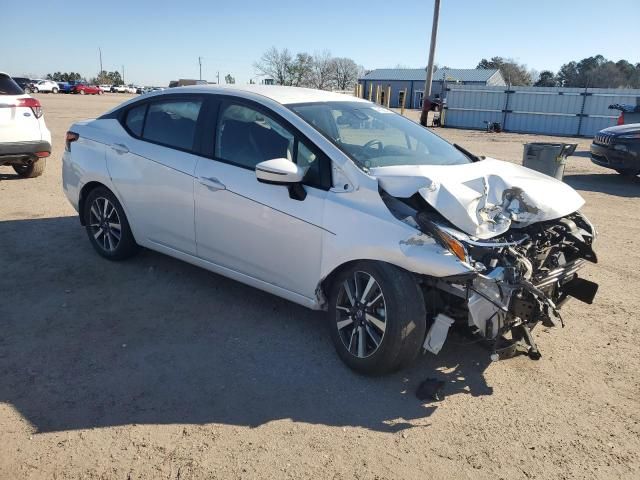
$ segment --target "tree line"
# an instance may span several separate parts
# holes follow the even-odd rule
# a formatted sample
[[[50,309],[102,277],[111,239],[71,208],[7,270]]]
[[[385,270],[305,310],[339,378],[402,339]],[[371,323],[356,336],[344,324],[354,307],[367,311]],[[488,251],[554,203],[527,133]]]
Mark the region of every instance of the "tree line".
[[[109,72],[103,69],[96,77],[90,79],[89,83],[98,85],[99,84],[121,85],[124,84],[120,72],[116,71]],[[48,80],[52,80],[58,82],[81,81],[86,81],[86,78],[79,73],[75,72],[56,72],[54,73],[48,73],[45,78]]]
[[[351,90],[357,82],[358,78],[364,74],[364,68],[351,59],[343,57],[333,57],[329,51],[325,51],[311,55],[305,52],[301,52],[294,54],[287,49],[279,50],[274,46],[263,54],[259,61],[254,63],[254,68],[259,75],[273,79],[274,83],[278,85],[306,87],[327,90]]]
[[[617,88],[640,88],[640,63],[633,64],[623,59],[616,62],[607,59],[600,54],[577,61],[571,61],[561,66],[558,72],[547,70],[537,72],[510,58],[493,57],[489,60],[483,59],[479,62],[476,68],[481,69],[499,69],[508,85],[520,86],[557,87],[555,86],[570,87]]]

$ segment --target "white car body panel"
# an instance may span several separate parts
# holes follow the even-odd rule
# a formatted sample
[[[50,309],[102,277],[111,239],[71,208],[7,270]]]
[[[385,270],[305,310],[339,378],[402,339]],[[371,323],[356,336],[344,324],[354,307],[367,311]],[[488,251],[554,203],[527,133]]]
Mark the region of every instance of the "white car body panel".
[[[176,150],[128,137],[125,142],[115,142],[106,146],[107,168],[116,191],[126,209],[132,228],[137,239],[170,247],[184,253],[195,254],[194,204],[193,200],[194,174],[199,157],[183,152],[176,156]],[[118,150],[121,145],[126,145],[128,152]]]
[[[512,220],[517,220],[520,228],[533,223],[560,218],[578,210],[584,203],[582,197],[568,185],[551,177],[516,164],[490,159],[481,161],[462,165],[428,165],[379,167],[371,169],[371,174],[379,178],[381,187],[392,195],[407,198],[417,192],[432,206],[457,227],[469,235],[481,239],[487,239],[503,234],[511,227]]]

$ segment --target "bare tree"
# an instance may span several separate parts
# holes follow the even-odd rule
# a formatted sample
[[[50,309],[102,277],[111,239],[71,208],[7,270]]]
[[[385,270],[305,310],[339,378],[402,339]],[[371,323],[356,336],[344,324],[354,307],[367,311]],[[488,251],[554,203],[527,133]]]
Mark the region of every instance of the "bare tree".
[[[339,90],[347,90],[353,87],[357,81],[359,74],[363,70],[352,59],[341,57],[343,58],[334,58],[332,62],[332,75],[331,75],[335,88]]]
[[[310,78],[310,85],[314,88],[325,90],[331,89],[332,85],[332,78],[333,64],[331,54],[328,50],[324,50],[323,52],[314,54],[313,59],[312,71]]]
[[[303,52],[296,54],[295,59],[291,65],[289,71],[289,82],[287,85],[297,86],[301,87],[310,85],[313,68],[313,58],[308,54]]]
[[[291,85],[291,75],[293,62],[293,58],[288,49],[284,49],[280,52],[276,47],[272,47],[264,53],[259,62],[254,63],[254,67],[260,75],[267,76],[273,78],[275,83],[281,85]]]

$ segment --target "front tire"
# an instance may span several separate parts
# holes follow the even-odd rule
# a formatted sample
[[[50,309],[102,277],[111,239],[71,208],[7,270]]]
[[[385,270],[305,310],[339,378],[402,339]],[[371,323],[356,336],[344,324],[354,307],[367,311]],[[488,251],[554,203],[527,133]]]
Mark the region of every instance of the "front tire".
[[[59,89],[54,87],[52,90],[53,95],[54,94],[57,94],[59,90]]]
[[[89,193],[84,203],[83,218],[88,237],[94,248],[100,255],[110,260],[123,260],[136,254],[139,248],[136,243],[124,211],[120,203],[113,193],[105,187],[97,187]]]
[[[41,176],[43,174],[46,164],[46,158],[40,158],[34,161],[31,161],[25,164],[13,165],[14,170],[20,177],[25,178],[33,178]]]
[[[82,95],[85,95],[85,91],[84,90],[80,90],[80,92],[78,92]]]
[[[329,317],[331,338],[339,356],[349,367],[360,373],[372,375],[384,374],[406,366],[413,362],[419,352],[426,333],[426,311],[423,293],[413,274],[390,264],[381,262],[362,261],[347,268],[338,274],[332,283],[329,296]]]

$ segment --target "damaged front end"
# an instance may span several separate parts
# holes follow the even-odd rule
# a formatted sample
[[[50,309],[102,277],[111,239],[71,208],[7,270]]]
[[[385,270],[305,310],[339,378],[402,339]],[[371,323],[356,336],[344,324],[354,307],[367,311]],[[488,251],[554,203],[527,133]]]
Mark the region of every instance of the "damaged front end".
[[[583,200],[567,186],[550,183],[551,189],[567,194],[565,205],[548,205],[541,201],[541,179],[534,177],[535,189],[528,191],[500,178],[498,182],[480,178],[467,178],[463,192],[469,195],[470,202],[442,201],[454,192],[461,193],[456,187],[428,179],[409,197],[391,194],[385,187],[393,191],[399,176],[394,171],[394,182],[385,182],[385,178],[380,179],[382,197],[390,211],[398,218],[414,226],[437,241],[441,246],[469,267],[469,274],[453,277],[424,276],[423,281],[431,325],[424,343],[425,350],[438,354],[451,325],[467,326],[472,333],[489,341],[492,348],[492,359],[505,358],[522,351],[535,360],[541,356],[530,331],[539,323],[548,326],[564,325],[559,309],[571,297],[591,304],[599,287],[595,283],[578,277],[578,271],[587,262],[598,263],[593,247],[597,232],[589,220],[577,210]]]
[[[541,356],[530,331],[539,323],[551,327],[564,323],[559,310],[571,296],[591,305],[599,286],[592,282],[578,277],[577,271],[588,261],[596,264],[597,258],[593,250],[596,230],[579,211],[559,219],[534,224],[521,229],[511,229],[504,234],[489,241],[477,241],[449,227],[439,224],[426,214],[417,214],[419,225],[429,228],[438,228],[458,239],[465,246],[468,262],[476,269],[476,274],[464,279],[427,279],[427,284],[458,298],[459,302],[448,302],[453,308],[445,308],[451,316],[465,322],[472,332],[492,341],[495,355],[503,358],[521,351],[536,359]]]

